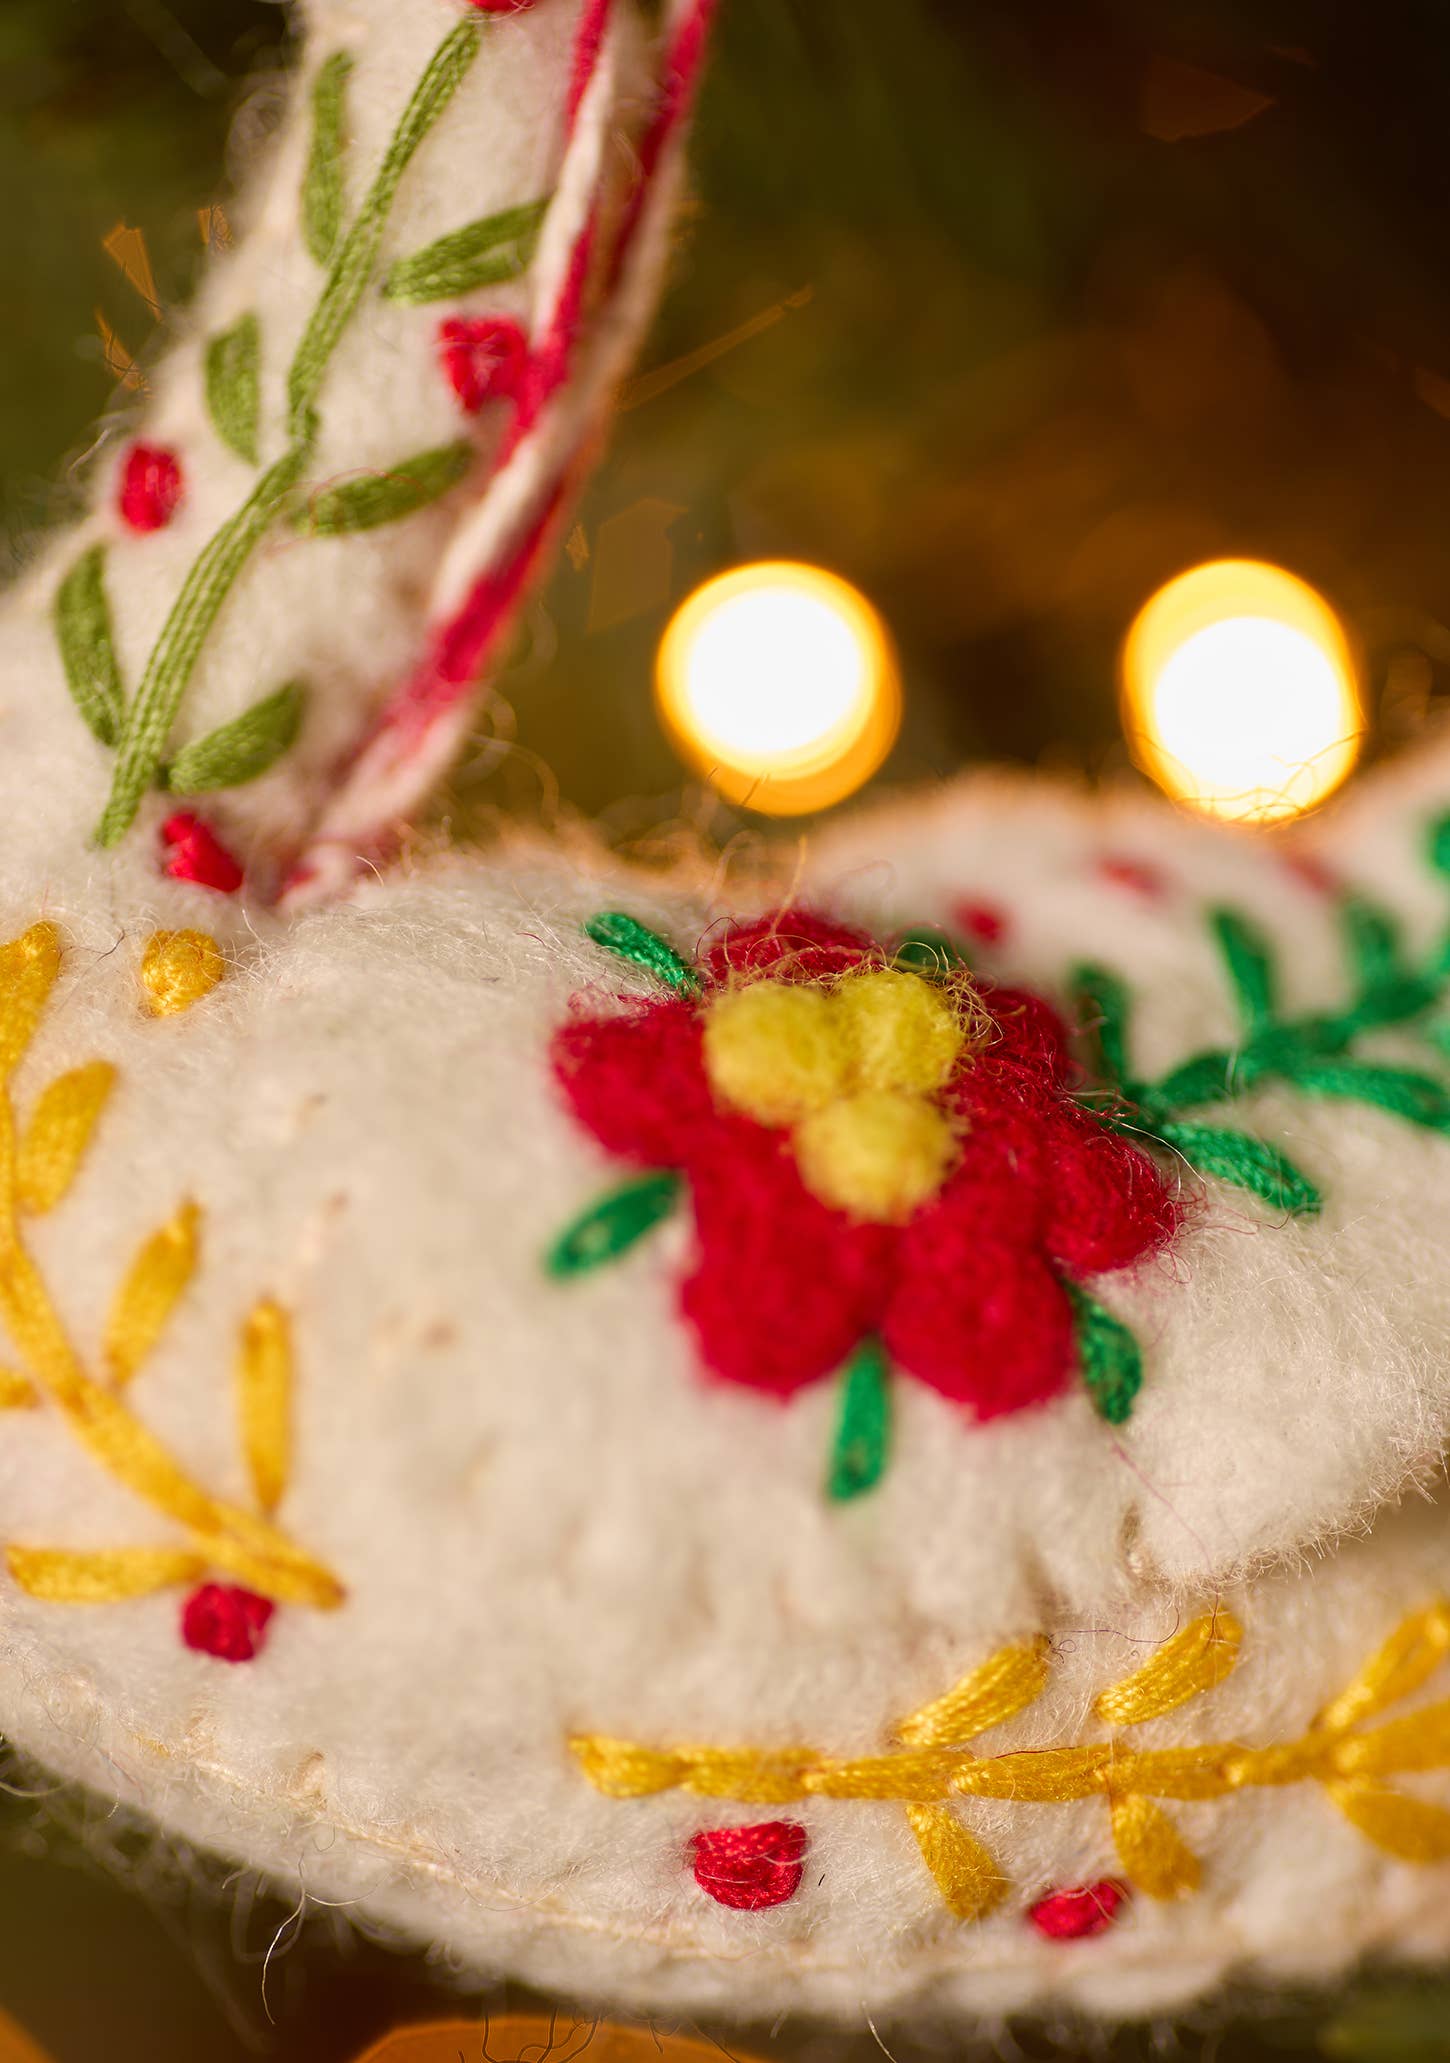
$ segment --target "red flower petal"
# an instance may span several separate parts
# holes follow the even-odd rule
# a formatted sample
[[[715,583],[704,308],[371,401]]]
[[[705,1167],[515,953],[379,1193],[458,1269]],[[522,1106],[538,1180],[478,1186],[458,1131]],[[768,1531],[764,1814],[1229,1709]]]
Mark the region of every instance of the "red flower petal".
[[[185,1600],[182,1618],[182,1637],[189,1648],[235,1664],[253,1659],[264,1645],[266,1629],[275,1609],[271,1601],[243,1588],[212,1583],[204,1585]]]
[[[122,466],[118,488],[118,507],[123,520],[135,531],[145,533],[161,529],[169,523],[181,499],[183,488],[181,469],[176,456],[166,448],[137,443],[131,447]]]
[[[734,975],[810,981],[846,971],[868,957],[880,957],[867,935],[803,909],[785,908],[742,925],[733,925],[714,939],[698,961],[705,982],[720,985]]]
[[[1031,992],[1008,987],[990,986],[983,989],[983,1002],[997,1026],[998,1038],[980,1055],[979,1065],[991,1066],[1006,1064],[1021,1067],[1053,1084],[1070,1080],[1073,1070],[1067,1026],[1051,1005]]]
[[[1074,1369],[1074,1326],[1066,1296],[1040,1253],[1010,1236],[1023,1228],[1000,1216],[990,1202],[992,1187],[965,1179],[949,1184],[941,1199],[910,1224],[902,1234],[899,1269],[882,1332],[889,1355],[902,1369],[985,1420],[1040,1404],[1063,1392]],[[998,1193],[1003,1209],[1011,1210],[1009,1188]]]
[[[1089,1885],[1065,1889],[1046,1896],[1029,1907],[1027,1918],[1048,1939],[1063,1941],[1082,1939],[1101,1934],[1113,1924],[1129,1895],[1125,1886],[1113,1880],[1104,1879]]]
[[[439,357],[443,371],[465,414],[477,414],[489,400],[516,399],[528,362],[528,339],[519,324],[507,318],[449,318],[440,324],[438,334]]]
[[[189,812],[178,812],[162,824],[160,836],[167,855],[163,863],[165,873],[171,878],[208,887],[222,893],[234,893],[243,885],[243,868],[199,817]]]
[[[758,1910],[782,1904],[794,1896],[801,1882],[807,1838],[805,1828],[795,1821],[777,1821],[697,1832],[690,1843],[694,1879],[701,1889],[720,1904],[736,1910]]]
[[[699,1142],[701,1128],[715,1123],[714,1107],[702,1064],[700,1027],[692,1009],[681,1002],[667,1001],[632,1006],[608,1017],[575,1019],[558,1031],[551,1050],[555,1072],[576,1117],[608,1151],[647,1166],[682,1166]]]
[[[681,1310],[698,1335],[701,1357],[710,1371],[725,1380],[783,1396],[835,1372],[865,1335],[876,1327],[885,1303],[897,1235],[889,1227],[858,1223],[818,1202],[803,1186],[786,1138],[743,1119],[719,1120],[690,1165],[700,1260],[681,1288]]]
[[[1090,1275],[1122,1268],[1166,1244],[1181,1220],[1181,1209],[1156,1165],[1124,1137],[1105,1130],[1093,1117],[1063,1102],[1049,1123],[1044,1140],[1049,1211],[1045,1240],[1048,1253],[1071,1275]]]

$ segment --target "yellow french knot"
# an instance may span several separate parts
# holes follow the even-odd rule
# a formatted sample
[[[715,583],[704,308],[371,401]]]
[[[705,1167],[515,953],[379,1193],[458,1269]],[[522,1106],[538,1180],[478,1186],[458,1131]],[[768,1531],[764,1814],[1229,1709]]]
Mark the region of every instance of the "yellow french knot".
[[[225,972],[225,962],[216,941],[209,935],[196,930],[158,931],[148,939],[143,952],[140,975],[148,1010],[154,1015],[178,1014],[191,1008],[217,986]]]
[[[768,1126],[789,1128],[803,1181],[823,1202],[873,1222],[900,1222],[938,1191],[957,1157],[957,1131],[935,1100],[969,1043],[958,995],[905,970],[871,968],[851,972],[830,987],[764,980],[724,991],[708,1005],[704,1028],[704,1054],[710,1085],[721,1102]]]

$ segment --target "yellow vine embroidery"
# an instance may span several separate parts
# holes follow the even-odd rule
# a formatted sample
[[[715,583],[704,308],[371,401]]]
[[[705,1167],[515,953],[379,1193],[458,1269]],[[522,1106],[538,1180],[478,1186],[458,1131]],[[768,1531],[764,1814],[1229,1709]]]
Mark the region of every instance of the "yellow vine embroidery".
[[[6,1557],[11,1576],[28,1593],[51,1601],[96,1602],[135,1597],[221,1569],[270,1600],[330,1609],[342,1602],[343,1590],[332,1572],[294,1543],[272,1520],[288,1476],[292,1346],[286,1316],[269,1298],[259,1302],[244,1323],[239,1351],[241,1436],[252,1479],[255,1510],[229,1503],[208,1493],[129,1408],[124,1394],[158,1341],[197,1267],[202,1214],[189,1201],[143,1243],[113,1301],[101,1350],[107,1381],[87,1375],[22,1231],[24,1217],[60,1205],[78,1173],[113,1081],[112,1070],[99,1061],[61,1076],[41,1091],[27,1129],[18,1128],[9,1081],[30,1043],[62,963],[57,927],[42,922],[0,949],[0,1312],[19,1366],[0,1368],[0,1408],[52,1407],[69,1433],[111,1478],[176,1525],[186,1540],[174,1549],[126,1547],[90,1552],[11,1544]]]
[[[966,1743],[1012,1720],[1036,1701],[1048,1682],[1049,1650],[1045,1640],[1003,1649],[898,1726],[888,1753],[842,1759],[808,1747],[763,1749],[686,1746],[656,1748],[599,1735],[576,1735],[569,1744],[586,1779],[609,1797],[632,1800],[674,1789],[744,1804],[780,1804],[812,1798],[901,1802],[925,1863],[950,1910],[961,1919],[981,1919],[1006,1897],[1009,1881],[994,1857],[959,1815],[961,1802],[985,1798],[1046,1805],[1099,1797],[1106,1802],[1123,1876],[1157,1900],[1179,1897],[1197,1888],[1202,1866],[1159,1801],[1217,1800],[1257,1788],[1316,1782],[1355,1828],[1384,1852],[1413,1864],[1450,1861],[1450,1810],[1387,1786],[1385,1778],[1450,1769],[1450,1701],[1422,1706],[1374,1728],[1366,1724],[1422,1687],[1450,1656],[1450,1600],[1410,1616],[1297,1740],[1258,1749],[1230,1741],[1159,1750],[1134,1748],[1125,1731],[1189,1703],[1224,1682],[1237,1664],[1243,1629],[1224,1609],[1194,1620],[1137,1671],[1100,1693],[1092,1709],[1108,1736],[1077,1745],[977,1756]]]

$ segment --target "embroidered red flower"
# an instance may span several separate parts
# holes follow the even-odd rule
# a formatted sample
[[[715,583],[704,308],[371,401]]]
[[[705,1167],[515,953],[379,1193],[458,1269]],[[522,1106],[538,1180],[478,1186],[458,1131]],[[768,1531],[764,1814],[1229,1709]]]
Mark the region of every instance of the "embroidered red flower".
[[[593,920],[591,936],[662,978],[660,997],[577,1014],[555,1037],[553,1066],[574,1113],[609,1152],[655,1173],[614,1192],[566,1231],[551,1260],[555,1273],[570,1274],[624,1250],[689,1188],[696,1245],[680,1305],[712,1375],[782,1397],[845,1369],[844,1405],[830,1488],[841,1498],[872,1486],[884,1465],[888,1420],[884,1378],[892,1365],[986,1420],[1044,1403],[1064,1391],[1080,1368],[1104,1417],[1125,1419],[1142,1374],[1129,1331],[1079,1287],[1080,1279],[1127,1267],[1172,1237],[1179,1209],[1155,1163],[1074,1099],[1066,1029],[1046,1002],[1020,990],[980,987],[944,954],[890,957],[863,935],[805,912],[788,910],[724,933],[690,970],[664,941],[622,915]]]
[[[528,340],[519,324],[507,318],[471,318],[453,317],[439,323],[438,348],[441,367],[463,411],[469,415],[478,414],[490,400],[517,400],[528,365]]]
[[[117,492],[118,506],[123,520],[132,530],[142,533],[154,532],[169,524],[182,497],[183,483],[180,465],[174,453],[166,448],[137,443],[128,451],[120,473]]]

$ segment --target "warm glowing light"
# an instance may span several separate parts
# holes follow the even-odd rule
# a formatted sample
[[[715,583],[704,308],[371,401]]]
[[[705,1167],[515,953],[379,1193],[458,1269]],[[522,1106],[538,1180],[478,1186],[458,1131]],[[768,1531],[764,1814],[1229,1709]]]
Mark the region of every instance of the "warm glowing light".
[[[1170,795],[1214,817],[1263,823],[1294,817],[1317,805],[1346,779],[1360,754],[1364,718],[1351,651],[1341,623],[1321,595],[1283,568],[1244,559],[1202,564],[1165,585],[1139,613],[1124,647],[1122,700],[1124,727],[1136,762]]]
[[[895,738],[900,716],[899,678],[890,640],[879,614],[851,584],[815,566],[771,560],[745,566],[706,582],[683,604],[666,629],[657,659],[656,690],[660,715],[679,753],[727,799],[775,816],[822,809],[850,794],[880,765]]]

